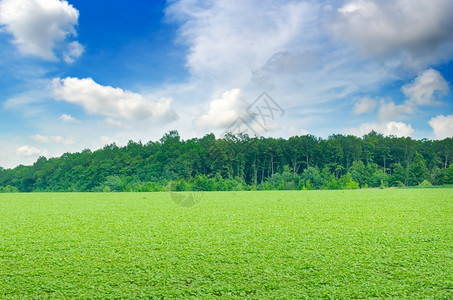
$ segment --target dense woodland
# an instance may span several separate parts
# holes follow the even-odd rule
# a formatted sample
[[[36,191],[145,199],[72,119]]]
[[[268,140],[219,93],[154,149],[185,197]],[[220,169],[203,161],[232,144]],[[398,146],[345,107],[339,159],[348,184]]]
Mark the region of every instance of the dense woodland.
[[[453,183],[453,139],[435,140],[390,137],[372,132],[360,138],[349,135],[333,135],[324,140],[311,135],[297,136],[286,139],[227,135],[219,139],[212,134],[188,140],[182,140],[177,131],[171,131],[155,142],[151,141],[145,144],[131,141],[125,147],[119,147],[114,143],[93,152],[87,149],[79,153],[65,153],[61,157],[48,159],[41,157],[31,166],[19,166],[13,169],[0,169],[0,192],[32,192],[49,191],[70,192],[145,191],[223,190],[326,189],[348,189],[370,187],[436,185]]]

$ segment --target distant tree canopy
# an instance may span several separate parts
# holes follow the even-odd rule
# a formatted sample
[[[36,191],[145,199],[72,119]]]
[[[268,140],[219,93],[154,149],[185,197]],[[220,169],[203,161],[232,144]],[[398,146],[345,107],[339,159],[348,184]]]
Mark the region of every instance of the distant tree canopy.
[[[57,159],[41,157],[31,166],[19,166],[13,169],[0,169],[0,192],[11,192],[58,191],[62,192],[109,191],[162,191],[170,189],[181,190],[249,190],[288,189],[350,189],[362,187],[401,186],[453,183],[453,139],[435,140],[415,140],[409,137],[384,136],[373,131],[361,138],[337,134],[324,139],[310,135],[296,136],[286,139],[227,135],[221,139],[209,134],[201,138],[182,140],[177,131],[170,131],[158,141],[145,143],[130,141],[125,147],[118,147],[114,142],[97,151],[85,150],[78,153],[66,153]]]

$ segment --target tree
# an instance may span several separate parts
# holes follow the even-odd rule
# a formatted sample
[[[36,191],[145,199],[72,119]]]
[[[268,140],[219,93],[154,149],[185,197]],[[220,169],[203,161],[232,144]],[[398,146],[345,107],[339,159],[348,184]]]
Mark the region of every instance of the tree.
[[[450,164],[445,173],[444,178],[444,183],[449,184],[453,184],[453,163],[451,164]]]
[[[349,168],[349,172],[351,175],[352,178],[356,183],[357,181],[362,188],[366,183],[367,175],[366,168],[363,162],[361,161],[355,161],[352,165],[350,169]]]
[[[358,189],[360,188],[359,183],[354,181],[350,173],[346,173],[348,174],[342,176],[338,181],[340,188],[345,189]]]
[[[404,185],[404,182],[406,182],[406,175],[407,173],[403,166],[399,163],[397,163],[393,170],[393,173],[390,178],[390,185],[393,186],[399,186]]]
[[[388,176],[381,169],[377,169],[373,174],[371,178],[370,179],[369,186],[372,187],[383,187],[388,186]]]
[[[8,190],[24,192],[45,191],[78,192],[107,190],[116,191],[150,191],[165,190],[172,182],[182,190],[199,187],[208,190],[271,189],[311,189],[326,188],[333,189],[346,188],[350,184],[358,183],[360,187],[368,186],[384,186],[388,183],[393,186],[417,185],[427,179],[434,185],[453,182],[451,167],[453,156],[453,138],[448,138],[441,141],[421,140],[391,136],[386,137],[375,132],[371,132],[362,138],[337,134],[324,139],[308,135],[292,137],[288,139],[257,137],[251,138],[246,135],[227,135],[218,139],[212,134],[184,141],[176,131],[169,131],[158,141],[145,143],[130,141],[124,146],[120,147],[113,143],[95,151],[86,149],[79,153],[65,153],[59,157],[51,158],[40,157],[33,165],[6,169],[0,168],[0,186]]]
[[[416,151],[415,156],[413,162],[411,163],[409,167],[409,171],[408,176],[409,174],[408,182],[410,186],[415,186],[419,184],[428,178],[428,170],[426,166],[426,163],[422,155],[417,152]]]
[[[323,180],[320,172],[317,168],[311,167],[307,168],[309,169],[304,170],[304,171],[301,176],[302,181],[306,184],[308,181],[312,187],[313,185],[313,188],[317,189],[321,188],[323,184]]]
[[[444,182],[444,178],[446,171],[445,169],[440,169],[439,167],[435,166],[431,169],[430,176],[429,175],[430,180],[429,181],[434,185],[442,185]]]

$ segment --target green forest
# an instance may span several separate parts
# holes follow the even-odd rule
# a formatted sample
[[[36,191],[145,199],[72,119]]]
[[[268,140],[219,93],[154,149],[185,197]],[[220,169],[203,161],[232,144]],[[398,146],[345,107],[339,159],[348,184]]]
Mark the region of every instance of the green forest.
[[[324,139],[311,135],[295,136],[288,139],[228,135],[217,139],[213,133],[200,138],[183,140],[177,131],[170,131],[159,140],[146,143],[130,141],[125,147],[119,147],[114,143],[95,151],[87,149],[77,153],[66,153],[57,158],[40,157],[32,166],[19,166],[13,169],[0,168],[0,192],[122,192],[184,191],[199,190],[208,191],[350,189],[373,187],[391,187],[440,185],[453,183],[453,139],[435,140],[424,139],[418,140],[407,137],[384,136],[373,131],[361,138],[355,136],[336,134]]]

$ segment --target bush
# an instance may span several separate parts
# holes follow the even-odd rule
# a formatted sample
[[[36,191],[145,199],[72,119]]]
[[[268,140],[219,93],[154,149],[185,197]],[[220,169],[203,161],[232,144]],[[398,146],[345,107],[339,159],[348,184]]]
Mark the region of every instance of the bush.
[[[194,179],[192,183],[192,189],[198,191],[215,191],[216,189],[216,183],[215,179],[207,177],[206,175],[197,175]]]
[[[335,190],[342,189],[333,175],[330,179],[331,180],[326,180],[324,185],[323,188],[329,190]]]
[[[0,193],[18,193],[19,191],[17,187],[8,185],[5,187],[0,186]]]
[[[338,182],[341,189],[359,189],[359,183],[354,181],[350,173],[346,173],[348,174],[342,176],[339,180]]]
[[[318,189],[322,187],[323,185],[323,179],[321,175],[321,173],[318,168],[309,167],[308,169],[305,169],[301,176],[302,181],[306,182],[305,183],[305,187],[308,189]]]
[[[370,179],[369,185],[372,187],[383,187],[387,186],[388,180],[388,176],[383,171],[379,169],[374,172]]]
[[[427,180],[425,180],[418,185],[419,187],[423,187],[432,186],[432,184]]]

